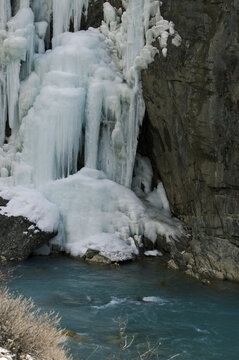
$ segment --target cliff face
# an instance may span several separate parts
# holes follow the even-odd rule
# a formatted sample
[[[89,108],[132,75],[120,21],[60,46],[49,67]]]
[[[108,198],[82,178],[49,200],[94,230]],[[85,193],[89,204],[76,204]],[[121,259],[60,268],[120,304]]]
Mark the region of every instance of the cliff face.
[[[165,19],[172,20],[183,40],[180,48],[169,44],[167,57],[156,55],[155,60],[142,74],[143,89],[147,112],[139,141],[139,152],[150,157],[153,166],[155,185],[160,178],[166,190],[172,213],[185,223],[189,236],[176,243],[168,244],[162,238],[157,241],[159,249],[170,253],[177,265],[184,267],[189,274],[208,276],[230,279],[239,281],[239,123],[238,119],[239,103],[239,0],[163,0],[162,13]],[[91,26],[98,27],[103,19],[103,4],[105,0],[91,0],[89,4],[88,17],[82,19],[82,28],[86,29]],[[121,6],[121,0],[109,0],[111,4],[117,8]],[[19,0],[12,0],[12,6],[18,7]]]
[[[231,0],[185,0],[179,1],[163,0],[162,15],[175,23],[177,30],[184,40],[179,48],[169,47],[167,59],[157,55],[154,62],[142,75],[144,96],[148,114],[146,129],[141,139],[147,144],[144,148],[151,158],[156,173],[160,175],[166,190],[173,214],[185,222],[192,231],[192,241],[189,246],[194,259],[190,261],[194,271],[209,274],[222,278],[239,279],[238,263],[239,255],[239,125],[238,117],[239,99],[239,0]]]

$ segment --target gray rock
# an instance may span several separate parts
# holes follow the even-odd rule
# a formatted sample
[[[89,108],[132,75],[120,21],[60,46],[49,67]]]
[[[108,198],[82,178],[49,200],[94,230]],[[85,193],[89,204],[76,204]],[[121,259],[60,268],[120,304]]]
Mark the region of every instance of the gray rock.
[[[178,270],[179,268],[176,263],[175,263],[173,259],[172,259],[168,261],[168,267],[169,269]]]
[[[92,258],[86,258],[85,261],[90,264],[102,264],[106,265],[111,264],[111,260],[104,256],[99,254],[94,255]]]
[[[84,254],[85,259],[92,259],[94,256],[99,254],[99,250],[89,249],[88,249],[85,254],[85,256]]]
[[[142,75],[143,89],[147,112],[139,145],[142,155],[150,156],[153,166],[155,183],[161,178],[165,187],[172,213],[183,221],[188,227],[192,235],[193,242],[189,247],[185,244],[184,250],[193,255],[196,264],[195,271],[202,273],[202,269],[211,277],[231,279],[239,281],[237,266],[238,259],[239,233],[239,124],[238,120],[239,94],[239,15],[238,2],[227,0],[200,0],[196,1],[186,0],[179,1],[163,0],[162,15],[173,23],[183,39],[182,45],[177,48],[170,44],[168,48],[168,55],[166,59],[157,55],[154,62]],[[182,257],[176,261],[187,266],[186,260]],[[175,257],[177,252],[170,248],[169,250]]]
[[[36,225],[32,223],[24,217],[9,217],[4,215],[0,215],[0,262],[15,261],[22,261],[29,257],[32,252],[48,242],[57,234],[55,233],[50,233],[42,232]],[[0,202],[3,207],[3,202],[6,206],[6,201],[0,198]]]
[[[217,238],[213,237],[205,237],[198,240],[195,239],[190,243],[191,251],[194,257],[194,263],[192,266],[193,271],[198,273],[202,276],[206,278],[216,278],[222,280],[224,279],[238,281],[239,279],[239,248],[225,239]]]

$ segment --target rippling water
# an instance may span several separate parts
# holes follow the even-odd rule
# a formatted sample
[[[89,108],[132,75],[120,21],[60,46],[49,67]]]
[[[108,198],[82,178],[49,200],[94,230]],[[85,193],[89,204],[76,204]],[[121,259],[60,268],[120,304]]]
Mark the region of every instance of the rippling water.
[[[119,346],[118,325],[118,318],[128,319],[127,332],[129,338],[136,337],[130,349],[124,352],[121,359],[137,359],[136,347],[142,352],[147,349],[148,340],[152,345],[161,342],[158,350],[159,360],[166,360],[172,357],[179,360],[239,360],[239,285],[226,282],[215,283],[209,286],[204,285],[179,273],[165,269],[155,260],[146,260],[142,262],[122,265],[120,269],[101,266],[93,266],[64,257],[33,257],[19,267],[16,272],[23,275],[10,284],[11,288],[16,290],[33,299],[45,312],[54,309],[62,318],[62,326],[81,335],[75,339],[70,340],[68,344],[75,359],[85,360],[92,352],[97,349],[90,359],[101,360],[118,353]]]

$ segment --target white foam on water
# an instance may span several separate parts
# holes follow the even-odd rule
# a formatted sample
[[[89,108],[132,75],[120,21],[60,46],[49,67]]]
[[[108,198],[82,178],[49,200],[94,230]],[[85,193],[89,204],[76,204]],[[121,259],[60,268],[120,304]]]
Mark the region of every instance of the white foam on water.
[[[150,303],[155,303],[159,305],[163,305],[162,306],[168,303],[168,300],[165,299],[160,297],[154,296],[146,296],[148,297],[144,297],[141,299],[145,302]]]

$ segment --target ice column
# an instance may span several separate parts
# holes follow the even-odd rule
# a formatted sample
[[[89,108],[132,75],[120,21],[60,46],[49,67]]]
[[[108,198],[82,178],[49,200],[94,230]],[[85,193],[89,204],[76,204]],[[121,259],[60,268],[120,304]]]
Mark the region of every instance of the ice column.
[[[7,115],[7,99],[6,95],[7,91],[7,84],[6,86],[7,80],[6,73],[3,69],[2,71],[0,66],[0,146],[3,146],[5,138],[5,131]]]
[[[32,178],[33,183],[38,187],[48,181],[69,176],[77,171],[77,161],[79,149],[82,123],[83,119],[82,110],[84,107],[84,100],[85,94],[83,89],[69,88],[59,88],[50,84],[43,89],[35,107],[29,112],[23,123],[24,139],[24,149],[23,153],[24,159],[33,169]],[[22,176],[18,170],[15,176]]]
[[[6,28],[7,22],[11,16],[11,9],[10,0],[1,0],[0,3],[0,30],[2,30]]]
[[[34,18],[33,12],[29,7],[29,0],[21,0],[20,4],[20,8],[16,15],[7,22],[8,31],[5,35],[5,38],[3,42],[3,50],[5,54],[5,59],[7,70],[7,85],[8,107],[9,125],[14,134],[19,127],[18,116],[18,98],[20,86],[20,80],[21,60],[25,61],[22,67],[21,75],[23,79],[31,72],[34,52],[34,37],[35,29],[33,24]]]
[[[18,124],[18,106],[17,108],[18,101],[18,97],[20,86],[20,82],[19,78],[20,72],[20,61],[18,60],[14,60],[16,61],[11,61],[7,66],[7,87],[8,109],[8,113],[9,125],[12,130],[15,130]]]
[[[5,129],[7,117],[7,80],[6,69],[4,59],[3,43],[5,36],[5,31],[7,23],[11,15],[11,9],[10,0],[1,0],[0,3],[0,145],[1,147],[4,143],[5,137]]]
[[[89,86],[88,95],[88,108],[86,128],[85,151],[85,166],[96,169],[97,167],[98,150],[99,136],[100,126],[102,114],[103,92],[104,91],[103,86],[103,81],[95,82]]]

